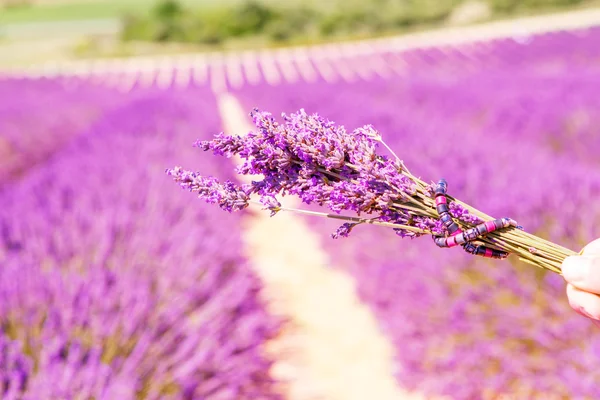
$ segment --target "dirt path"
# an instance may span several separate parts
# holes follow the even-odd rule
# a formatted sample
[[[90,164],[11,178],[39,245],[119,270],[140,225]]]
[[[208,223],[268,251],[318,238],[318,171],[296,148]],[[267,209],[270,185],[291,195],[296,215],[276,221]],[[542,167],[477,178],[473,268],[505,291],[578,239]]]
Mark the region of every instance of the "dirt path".
[[[334,400],[363,400],[368,399],[389,400],[420,399],[424,397],[409,394],[397,386],[393,374],[392,347],[379,330],[375,319],[366,306],[359,301],[352,280],[342,272],[329,268],[327,257],[320,247],[319,239],[309,228],[305,222],[292,214],[281,213],[271,219],[265,211],[257,211],[246,218],[244,237],[248,254],[265,286],[264,293],[272,313],[283,316],[291,321],[282,336],[271,344],[268,351],[279,360],[273,371],[275,379],[288,381],[287,398],[291,400],[321,399]],[[235,98],[228,94],[220,94],[219,105],[226,133],[244,133],[252,130],[246,113]],[[287,199],[286,206],[294,206]]]

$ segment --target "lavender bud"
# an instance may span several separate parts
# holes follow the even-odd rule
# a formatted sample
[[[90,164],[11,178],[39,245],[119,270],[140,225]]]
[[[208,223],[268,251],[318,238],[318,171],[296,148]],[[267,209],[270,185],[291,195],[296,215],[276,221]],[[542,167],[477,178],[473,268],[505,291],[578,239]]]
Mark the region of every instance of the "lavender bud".
[[[354,227],[358,225],[358,223],[344,223],[344,224],[337,228],[336,232],[330,235],[333,239],[337,239],[341,237],[348,237]]]
[[[267,196],[261,196],[259,202],[265,206],[266,207],[262,209],[267,209],[271,211],[270,214],[271,217],[275,215],[276,215],[276,213],[280,211],[281,205],[277,200],[275,197],[266,195]]]
[[[470,214],[468,210],[461,205],[455,202],[450,202],[449,204],[450,214],[454,217],[465,223],[475,225],[484,222],[480,218],[474,215]]]

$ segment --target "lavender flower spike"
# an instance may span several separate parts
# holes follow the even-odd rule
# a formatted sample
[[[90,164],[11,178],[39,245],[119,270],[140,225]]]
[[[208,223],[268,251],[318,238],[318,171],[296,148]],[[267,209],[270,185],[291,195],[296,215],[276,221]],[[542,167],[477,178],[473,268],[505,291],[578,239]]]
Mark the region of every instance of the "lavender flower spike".
[[[368,125],[350,132],[317,114],[308,115],[304,110],[283,117],[284,122],[280,125],[269,113],[255,110],[250,114],[257,129],[244,137],[219,134],[211,141],[196,142],[196,146],[206,151],[210,150],[217,155],[237,154],[246,161],[236,170],[243,175],[262,175],[264,179],[252,183],[246,192],[273,197],[292,195],[299,197],[304,203],[324,206],[336,214],[346,211],[362,214],[371,214],[382,221],[416,227],[416,219],[412,218],[410,212],[401,206],[405,203],[421,204],[414,197],[417,193],[417,185],[410,177],[404,174],[401,166],[394,160],[378,155],[376,151],[381,135]],[[435,225],[436,216],[431,212],[423,218],[427,220],[418,231],[405,232],[410,236],[432,233],[428,228]],[[428,206],[422,212],[427,213]]]
[[[308,114],[303,109],[289,115],[283,114],[282,122],[277,122],[270,113],[255,109],[250,115],[257,129],[244,136],[219,134],[211,140],[196,142],[195,146],[218,155],[229,157],[236,155],[245,160],[235,171],[241,175],[263,176],[261,179],[239,187],[230,182],[220,183],[214,178],[176,168],[169,172],[181,186],[197,193],[209,203],[218,203],[223,209],[231,212],[247,208],[252,194],[260,196],[260,203],[274,215],[282,209],[343,220],[344,224],[333,234],[334,238],[347,237],[358,224],[372,224],[390,227],[401,237],[415,238],[426,234],[448,239],[452,233],[439,217],[437,199],[430,186],[410,172],[401,160],[383,140],[382,135],[369,124],[351,131],[317,114]],[[509,228],[509,232],[494,231],[471,239],[488,248],[516,254],[523,260],[559,273],[561,260],[574,252],[521,231],[515,232]],[[447,197],[443,205],[456,228],[465,231],[480,223],[495,219],[454,198]],[[293,210],[282,207],[276,199],[288,195],[295,196],[306,204],[314,204],[328,208],[333,214],[320,213],[304,210]],[[530,247],[547,249],[545,255],[531,253]],[[393,157],[379,153],[377,148],[382,144]]]
[[[168,175],[173,176],[175,181],[183,188],[187,189],[192,192],[198,193],[198,197],[204,199],[207,203],[214,204],[218,204],[220,208],[228,212],[244,210],[249,204],[250,197],[243,187],[238,186],[230,181],[226,181],[221,184],[215,177],[203,177],[194,172],[186,171],[180,167],[176,167],[166,171]]]

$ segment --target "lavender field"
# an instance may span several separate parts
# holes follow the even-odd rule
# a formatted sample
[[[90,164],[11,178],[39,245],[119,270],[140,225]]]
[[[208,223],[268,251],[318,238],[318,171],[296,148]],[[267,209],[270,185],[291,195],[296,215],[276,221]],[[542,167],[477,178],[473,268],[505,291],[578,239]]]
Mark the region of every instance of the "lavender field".
[[[148,78],[92,80],[83,78],[5,79],[1,82],[0,129],[0,399],[99,399],[285,399],[285,383],[274,378],[265,346],[280,333],[285,321],[267,310],[253,260],[247,258],[242,237],[244,214],[225,214],[179,189],[163,171],[178,164],[233,180],[233,160],[211,157],[190,146],[197,139],[206,139],[223,130],[223,116],[217,105],[222,92],[234,94],[248,111],[257,106],[276,115],[304,108],[352,128],[372,123],[415,174],[430,182],[445,176],[451,194],[496,217],[511,216],[531,232],[577,250],[600,235],[600,169],[599,158],[600,28],[480,43],[368,54],[329,54],[288,59],[264,56],[197,67],[187,66]],[[443,396],[454,399],[594,399],[600,397],[600,340],[595,326],[568,308],[562,279],[516,261],[488,261],[457,251],[437,249],[429,238],[401,239],[382,227],[358,227],[349,238],[331,240],[336,224],[310,219],[333,266],[354,279],[361,301],[369,307],[394,350],[395,378],[398,386],[432,398]]]
[[[94,398],[99,399],[173,398],[256,399],[279,398],[268,372],[271,362],[263,356],[261,345],[277,333],[279,321],[267,314],[258,296],[260,285],[241,252],[238,216],[218,216],[174,188],[164,173],[165,165],[197,159],[190,145],[197,137],[207,137],[221,128],[214,97],[206,88],[193,88],[181,93],[146,91],[119,99],[120,107],[107,107],[77,135],[43,164],[31,166],[17,181],[6,183],[0,192],[2,240],[0,255],[0,302],[2,399]],[[227,173],[229,164],[208,161],[202,166],[214,173]],[[45,132],[34,132],[22,124],[23,133],[43,136]],[[42,95],[46,90],[43,83],[38,89]],[[59,89],[54,100],[61,101]]]
[[[448,178],[451,194],[497,217],[512,216],[528,230],[577,249],[598,236],[600,179],[597,154],[600,144],[597,105],[600,82],[600,54],[596,47],[600,29],[582,33],[557,33],[531,39],[526,45],[509,39],[470,49],[437,48],[420,50],[401,55],[407,66],[403,76],[352,82],[342,81],[327,85],[320,82],[244,88],[237,93],[247,107],[292,112],[302,107],[352,128],[373,124],[414,173],[429,181]],[[324,243],[336,265],[354,276],[363,300],[369,304],[396,347],[397,378],[403,386],[433,395],[447,395],[455,399],[496,398],[500,393],[521,398],[595,398],[599,396],[597,365],[600,361],[600,347],[595,326],[572,312],[565,298],[561,277],[546,275],[522,263],[485,262],[460,252],[436,249],[428,239],[403,240],[378,227],[358,227],[350,238],[333,241],[327,236],[336,229],[333,223],[320,223]]]
[[[106,110],[116,106],[115,91],[104,87],[94,86],[80,80],[72,79],[65,81],[54,79],[29,80],[25,79],[0,79],[0,118],[0,184],[23,173],[32,166],[43,162],[51,155],[79,133]]]

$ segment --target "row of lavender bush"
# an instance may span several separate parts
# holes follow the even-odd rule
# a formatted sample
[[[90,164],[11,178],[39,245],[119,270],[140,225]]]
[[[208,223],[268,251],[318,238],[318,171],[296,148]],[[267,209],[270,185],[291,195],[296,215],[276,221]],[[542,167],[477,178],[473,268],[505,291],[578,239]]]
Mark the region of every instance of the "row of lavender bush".
[[[19,176],[33,166],[43,162],[97,119],[106,109],[114,107],[119,103],[116,91],[75,78],[53,79],[5,79],[0,79],[0,151],[0,183]]]
[[[576,33],[560,33],[531,38],[525,43],[506,40],[460,48],[427,49],[386,57],[406,61],[406,75],[397,78],[327,85],[322,82],[249,87],[237,92],[248,110],[254,106],[277,113],[294,111],[302,107],[352,128],[372,123],[412,171],[426,180],[449,179],[449,193],[490,214],[515,218],[528,230],[576,249],[599,235],[600,209],[600,176],[597,154],[600,143],[597,109],[600,86],[600,52],[595,44],[600,38],[600,29]],[[349,239],[323,239],[334,264],[354,275],[362,299],[372,307],[384,330],[396,346],[397,375],[400,385],[432,395],[447,395],[456,399],[498,398],[504,394],[516,398],[596,398],[600,395],[598,365],[600,358],[600,342],[591,323],[571,311],[564,295],[564,285],[560,276],[549,276],[517,261],[503,262],[474,259],[463,252],[438,249],[429,239],[403,240],[380,227],[357,227]],[[335,229],[335,224],[310,222],[326,235]]]
[[[0,119],[0,123],[13,123],[22,132],[47,143],[56,132],[79,137],[61,148],[45,163],[28,169],[17,181],[6,183],[0,192],[0,399],[53,399],[80,398],[109,399],[172,398],[199,399],[279,399],[279,385],[268,375],[271,361],[264,357],[262,345],[279,331],[279,321],[267,314],[259,297],[260,286],[241,250],[238,216],[216,214],[173,186],[164,169],[183,162],[215,173],[228,174],[231,167],[227,160],[201,160],[191,145],[197,138],[210,136],[221,129],[215,99],[207,88],[193,88],[176,92],[149,90],[122,96],[103,109],[96,122],[82,132],[77,132],[76,125],[90,117],[81,110],[95,105],[96,91],[82,88],[75,96],[65,96],[61,88],[47,82],[27,82],[25,95],[19,90],[21,83],[3,82],[16,101],[12,111],[40,118],[33,126],[27,118],[17,119],[9,112]],[[74,117],[73,133],[65,132],[59,122],[67,123]],[[43,99],[27,96],[37,90],[43,91]]]

